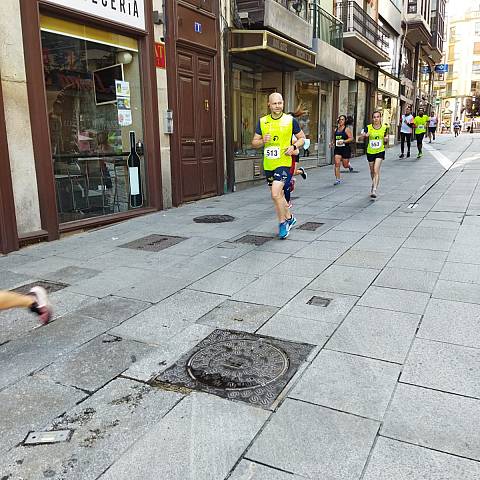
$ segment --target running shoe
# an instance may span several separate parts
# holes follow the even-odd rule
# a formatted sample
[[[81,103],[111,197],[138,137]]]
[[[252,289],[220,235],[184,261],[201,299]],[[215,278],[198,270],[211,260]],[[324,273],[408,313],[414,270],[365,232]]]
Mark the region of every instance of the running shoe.
[[[288,221],[285,221],[279,224],[279,233],[278,235],[280,239],[285,239],[289,234],[289,230]]]
[[[288,228],[289,230],[295,226],[297,222],[295,217],[292,214],[291,218],[286,220],[287,224],[288,224]]]
[[[39,286],[35,286],[30,290],[29,294],[35,298],[35,302],[30,308],[32,312],[36,313],[39,317],[41,323],[45,325],[50,321],[53,313],[52,307],[49,301],[47,293],[44,288]]]
[[[404,154],[403,153],[399,155],[399,158],[404,158]]]
[[[410,152],[408,152],[406,156],[408,159],[410,156]]]
[[[371,198],[377,198],[376,189],[374,189],[376,188],[372,189],[371,196],[370,194]]]
[[[305,167],[299,167],[298,169],[301,173],[300,172],[301,177],[305,180],[307,179],[307,173],[304,168]]]
[[[335,186],[341,184],[342,182],[342,180],[341,179],[337,179],[335,180],[333,185]]]
[[[421,158],[423,155],[423,153],[418,153],[417,158]]]

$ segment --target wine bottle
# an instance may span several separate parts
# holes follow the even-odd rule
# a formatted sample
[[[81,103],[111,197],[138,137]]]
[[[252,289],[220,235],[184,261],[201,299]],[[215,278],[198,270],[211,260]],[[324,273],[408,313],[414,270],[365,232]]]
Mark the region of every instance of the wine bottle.
[[[137,208],[143,206],[143,199],[141,183],[140,170],[140,158],[136,151],[136,145],[135,132],[130,130],[130,153],[128,157],[129,180],[130,188],[130,206],[133,208]]]

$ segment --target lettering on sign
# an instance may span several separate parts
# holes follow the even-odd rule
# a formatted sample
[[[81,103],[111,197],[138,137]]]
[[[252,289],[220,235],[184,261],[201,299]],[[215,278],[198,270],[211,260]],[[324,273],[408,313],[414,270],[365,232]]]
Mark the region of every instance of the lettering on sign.
[[[316,66],[316,58],[314,53],[306,49],[301,48],[292,42],[288,42],[270,34],[267,34],[267,45],[272,48],[279,51],[310,64],[312,66]]]
[[[156,68],[160,68],[165,69],[166,67],[165,47],[165,43],[155,43],[155,60]]]
[[[120,24],[139,29],[145,30],[145,9],[144,0],[48,0],[49,3],[64,7],[87,14],[96,16],[106,20],[112,21]]]

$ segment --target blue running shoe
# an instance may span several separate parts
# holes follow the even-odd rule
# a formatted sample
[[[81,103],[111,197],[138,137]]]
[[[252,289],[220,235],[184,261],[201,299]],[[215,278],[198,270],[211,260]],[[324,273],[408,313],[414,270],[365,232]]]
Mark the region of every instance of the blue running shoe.
[[[288,221],[285,221],[279,224],[279,235],[278,235],[280,239],[285,239],[289,234],[289,232]]]
[[[294,218],[293,214],[291,218],[286,220],[288,227],[289,230],[295,226],[297,222],[295,216]]]

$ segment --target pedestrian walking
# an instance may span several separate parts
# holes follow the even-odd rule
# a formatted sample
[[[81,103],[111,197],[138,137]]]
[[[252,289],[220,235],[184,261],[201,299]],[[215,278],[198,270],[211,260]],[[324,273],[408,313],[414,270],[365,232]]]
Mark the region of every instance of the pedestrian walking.
[[[290,211],[285,197],[284,188],[289,186],[292,175],[291,171],[292,163],[292,154],[304,144],[305,136],[300,127],[297,120],[290,115],[283,113],[284,103],[282,95],[276,92],[269,95],[268,104],[271,113],[259,119],[252,142],[254,148],[263,148],[263,165],[267,182],[271,189],[271,195],[279,222],[279,231],[278,235],[280,239],[285,239],[289,234],[290,229],[296,224],[296,219]],[[293,134],[298,139],[292,144]]]
[[[369,165],[372,183],[370,195],[373,199],[377,197],[377,190],[380,179],[380,171],[382,163],[385,158],[385,145],[388,140],[388,125],[382,125],[382,115],[380,111],[374,111],[372,118],[372,124],[367,125],[361,132],[361,134],[367,143],[367,158]]]
[[[351,153],[351,144],[354,140],[351,129],[346,126],[347,117],[344,115],[340,115],[337,120],[337,127],[334,133],[332,142],[330,142],[329,147],[334,149],[334,172],[335,178],[334,185],[337,185],[341,183],[340,165],[342,164],[344,168],[352,172],[353,168],[350,163]]]
[[[415,129],[415,133],[418,151],[417,158],[421,158],[423,155],[423,140],[427,130],[429,123],[429,116],[425,114],[423,108],[419,108],[418,114],[414,119]]]
[[[46,291],[43,287],[35,286],[30,291],[28,294],[21,294],[9,291],[0,291],[0,310],[4,310],[16,308],[26,308],[37,314],[41,323],[45,325],[50,321],[52,314],[52,308],[49,302],[48,296]]]
[[[414,118],[411,112],[411,107],[407,105],[405,112],[401,118],[401,126],[400,130],[401,140],[401,153],[398,158],[404,158],[404,153],[405,141],[407,145],[407,153],[406,158],[410,157],[411,143],[411,139],[413,131],[414,122]]]
[[[453,126],[455,137],[458,137],[460,133],[461,127],[461,123],[458,118],[457,116],[454,122],[453,121]]]
[[[429,125],[428,129],[429,143],[432,143],[432,138],[434,142],[436,138],[436,133],[438,121],[438,119],[434,111],[432,111],[429,118]]]

